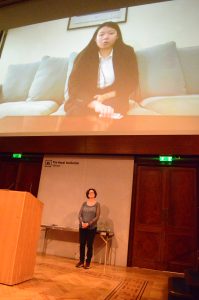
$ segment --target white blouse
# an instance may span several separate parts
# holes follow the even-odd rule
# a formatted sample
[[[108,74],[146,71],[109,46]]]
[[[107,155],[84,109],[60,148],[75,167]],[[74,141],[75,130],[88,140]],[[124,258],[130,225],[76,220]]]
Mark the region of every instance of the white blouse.
[[[105,57],[105,58],[100,55],[100,52],[99,55],[99,61],[98,78],[97,87],[102,89],[111,85],[115,80],[115,76],[113,67],[113,63],[112,59],[113,55],[113,49],[109,56]]]

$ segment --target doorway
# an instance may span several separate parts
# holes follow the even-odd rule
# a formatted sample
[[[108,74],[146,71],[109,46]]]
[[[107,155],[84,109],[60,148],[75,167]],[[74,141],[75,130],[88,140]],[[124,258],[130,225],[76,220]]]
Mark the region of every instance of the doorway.
[[[21,191],[26,191],[30,192],[35,196],[37,196],[38,190],[41,171],[43,157],[39,155],[24,155],[22,159],[13,159],[11,155],[6,155],[0,158],[0,189],[5,189]]]
[[[193,162],[185,163],[182,162],[168,165],[163,165],[152,160],[138,160],[135,164],[134,196],[132,202],[132,209],[129,242],[128,265],[133,266],[162,270],[183,272],[187,268],[196,266],[197,260],[197,209],[198,205],[197,192],[198,164]]]

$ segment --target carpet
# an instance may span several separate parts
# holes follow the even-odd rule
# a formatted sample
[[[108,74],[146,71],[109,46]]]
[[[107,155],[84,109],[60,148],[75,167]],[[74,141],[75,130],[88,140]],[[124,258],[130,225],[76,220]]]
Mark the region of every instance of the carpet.
[[[124,299],[133,300],[139,300],[141,299],[146,287],[148,283],[148,281],[139,279],[126,279],[124,280],[123,280],[114,288],[104,300],[111,300],[120,299],[126,300]]]

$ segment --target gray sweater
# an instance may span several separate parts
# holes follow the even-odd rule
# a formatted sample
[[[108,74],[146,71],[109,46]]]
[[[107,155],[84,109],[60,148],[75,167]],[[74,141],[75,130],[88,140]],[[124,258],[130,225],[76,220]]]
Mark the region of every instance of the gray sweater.
[[[87,223],[89,223],[89,225],[88,229],[93,229],[97,227],[97,222],[99,218],[100,214],[100,206],[99,202],[97,202],[92,206],[87,205],[87,204],[86,200],[82,205],[80,210],[79,212],[79,216],[80,228],[82,222]]]

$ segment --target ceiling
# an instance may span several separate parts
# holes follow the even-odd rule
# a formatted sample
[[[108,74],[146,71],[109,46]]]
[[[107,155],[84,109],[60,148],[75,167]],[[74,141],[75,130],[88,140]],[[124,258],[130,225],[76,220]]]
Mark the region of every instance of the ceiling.
[[[0,8],[3,7],[19,3],[23,2],[27,2],[30,0],[0,0]],[[134,5],[150,3],[155,2],[159,2],[168,1],[166,0],[133,0],[135,1],[130,1],[128,2],[132,2],[132,6],[134,3]],[[105,3],[110,2],[114,2],[116,1],[112,1],[108,0],[103,3],[103,1],[101,1],[101,5],[105,5]],[[121,0],[118,2],[122,2]],[[74,5],[74,3],[71,4]],[[68,2],[67,0],[66,2]],[[87,2],[89,2],[88,0]]]
[[[90,0],[74,0],[76,1],[68,0],[4,0],[0,0],[0,30],[5,30],[21,26],[29,25],[37,23],[42,22],[69,17],[73,16],[82,15],[94,12],[114,9],[124,7],[168,1],[173,1],[171,0],[102,0],[98,1]]]
[[[0,0],[0,8],[3,7],[14,4],[26,1],[29,1],[27,0]]]

